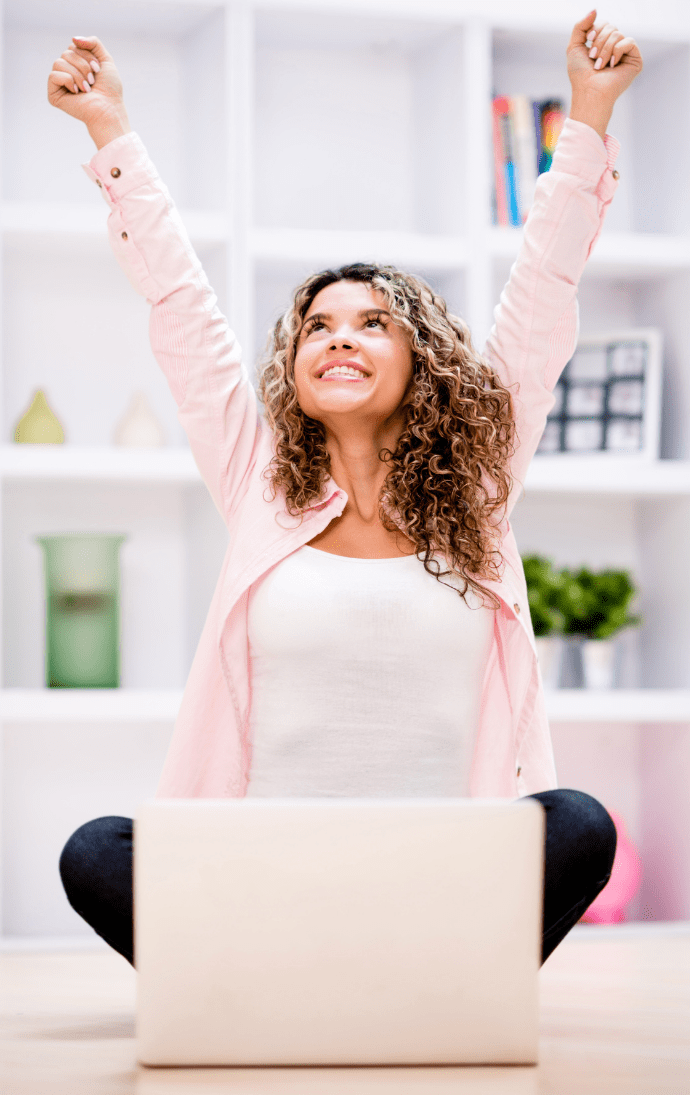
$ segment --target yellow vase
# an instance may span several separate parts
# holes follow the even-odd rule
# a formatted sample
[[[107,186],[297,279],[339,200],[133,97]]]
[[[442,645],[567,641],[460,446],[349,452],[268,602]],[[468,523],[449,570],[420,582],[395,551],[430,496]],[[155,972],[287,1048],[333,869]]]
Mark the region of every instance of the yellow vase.
[[[18,443],[32,443],[55,444],[64,443],[64,432],[60,423],[48,405],[44,391],[39,389],[35,392],[33,400],[28,410],[19,421],[15,430],[14,441]]]

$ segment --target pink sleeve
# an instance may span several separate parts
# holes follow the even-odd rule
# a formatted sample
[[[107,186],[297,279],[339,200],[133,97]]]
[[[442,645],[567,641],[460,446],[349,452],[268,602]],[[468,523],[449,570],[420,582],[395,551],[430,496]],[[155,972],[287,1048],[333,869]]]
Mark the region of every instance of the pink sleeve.
[[[505,516],[509,514],[522,491],[525,475],[545,427],[547,415],[554,404],[553,388],[576,348],[579,330],[577,287],[585,265],[600,234],[608,207],[619,184],[612,171],[621,144],[607,133],[604,142],[592,127],[567,117],[563,125],[550,170],[539,175],[532,206],[523,229],[523,242],[493,316],[495,321],[482,353],[514,396],[517,435],[515,456],[510,468],[514,483]]]
[[[151,305],[150,344],[178,406],[178,417],[188,437],[195,461],[216,505],[226,522],[245,486],[256,455],[263,424],[255,392],[241,357],[241,347],[222,313],[170,195],[136,133],[130,132],[103,146],[83,169],[100,188],[109,208],[108,229],[110,243],[117,260],[133,286]]]

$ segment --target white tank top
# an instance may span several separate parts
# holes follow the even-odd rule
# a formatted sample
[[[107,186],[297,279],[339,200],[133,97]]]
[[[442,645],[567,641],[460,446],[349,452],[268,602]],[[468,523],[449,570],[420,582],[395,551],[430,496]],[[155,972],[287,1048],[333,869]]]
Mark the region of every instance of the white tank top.
[[[368,560],[339,556],[305,545],[280,562],[249,589],[248,615],[251,697],[250,716],[253,747],[248,796],[327,796],[380,797],[469,796],[469,775],[479,714],[480,690],[492,637],[494,613],[470,588],[466,595],[470,608],[455,590],[439,583],[416,556]],[[453,575],[442,580],[463,587]]]

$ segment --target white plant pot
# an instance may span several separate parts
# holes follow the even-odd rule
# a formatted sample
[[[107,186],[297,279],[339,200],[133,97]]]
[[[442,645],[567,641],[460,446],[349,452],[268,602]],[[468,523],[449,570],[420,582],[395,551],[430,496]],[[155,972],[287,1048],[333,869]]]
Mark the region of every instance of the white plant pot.
[[[164,430],[156,418],[146,395],[143,391],[136,391],[133,396],[126,413],[117,425],[113,435],[113,444],[125,447],[163,447],[166,441]]]
[[[582,640],[582,660],[584,683],[586,689],[612,689],[614,681],[616,643],[614,638],[603,640]]]
[[[561,672],[563,649],[563,644],[560,635],[536,637],[535,642],[544,687],[548,689],[555,689],[559,687]]]

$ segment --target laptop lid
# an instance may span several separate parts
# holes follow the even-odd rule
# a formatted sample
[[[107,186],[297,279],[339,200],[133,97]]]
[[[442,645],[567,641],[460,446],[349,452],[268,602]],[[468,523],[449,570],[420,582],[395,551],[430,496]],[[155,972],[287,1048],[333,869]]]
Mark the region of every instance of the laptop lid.
[[[538,975],[541,953],[544,811],[535,799],[250,799],[234,800],[156,800],[144,803],[134,823],[135,960],[138,973],[137,1044],[139,1062],[152,1065],[537,1064],[538,1026]]]

